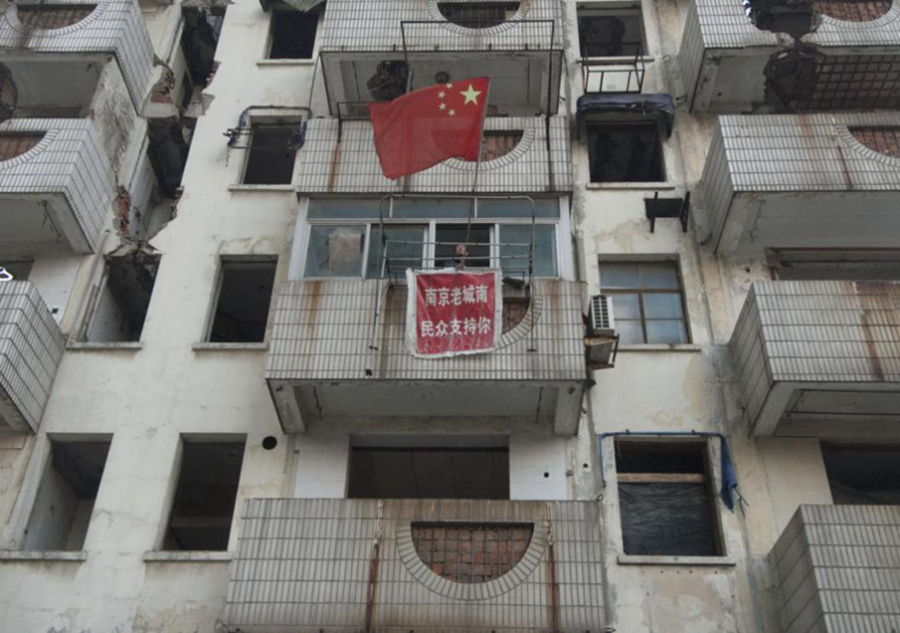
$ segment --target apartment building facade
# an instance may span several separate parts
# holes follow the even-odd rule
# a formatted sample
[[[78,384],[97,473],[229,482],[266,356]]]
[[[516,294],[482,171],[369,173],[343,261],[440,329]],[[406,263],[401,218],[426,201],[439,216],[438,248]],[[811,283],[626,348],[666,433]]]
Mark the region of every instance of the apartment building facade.
[[[15,631],[900,631],[900,245],[895,217],[900,181],[900,5],[882,0],[797,2],[552,0],[234,0],[9,3],[0,24],[0,570],[0,629]],[[383,177],[366,105],[438,83],[457,91],[481,75],[492,78],[480,161],[452,159],[397,181]],[[502,271],[502,335],[491,353],[438,359],[416,358],[406,347],[407,270],[459,266],[461,244],[469,267]]]

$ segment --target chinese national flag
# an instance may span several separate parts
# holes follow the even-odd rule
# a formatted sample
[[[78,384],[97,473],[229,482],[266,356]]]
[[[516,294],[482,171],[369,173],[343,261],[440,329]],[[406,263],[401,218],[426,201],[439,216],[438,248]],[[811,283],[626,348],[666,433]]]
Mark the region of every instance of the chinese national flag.
[[[370,102],[368,106],[374,130],[374,141],[383,172],[387,178],[392,179],[418,172],[452,157],[473,161],[478,160],[481,149],[481,135],[490,78],[482,77],[451,82],[417,90],[389,102]]]

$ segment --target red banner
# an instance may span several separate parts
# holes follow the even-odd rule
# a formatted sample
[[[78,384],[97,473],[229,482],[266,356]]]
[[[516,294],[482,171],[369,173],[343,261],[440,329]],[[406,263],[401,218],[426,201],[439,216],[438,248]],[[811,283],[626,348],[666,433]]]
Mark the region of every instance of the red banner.
[[[501,333],[502,295],[499,271],[473,272],[451,271],[424,272],[408,270],[407,341],[411,353],[416,357],[433,358],[489,352],[495,348]]]

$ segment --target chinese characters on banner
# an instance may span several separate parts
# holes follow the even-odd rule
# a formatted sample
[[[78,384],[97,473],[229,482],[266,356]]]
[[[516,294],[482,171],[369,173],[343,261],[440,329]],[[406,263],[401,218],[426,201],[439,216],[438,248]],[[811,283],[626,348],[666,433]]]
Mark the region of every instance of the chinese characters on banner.
[[[499,271],[473,272],[462,272],[451,270],[428,272],[406,270],[409,291],[407,309],[407,342],[412,355],[423,358],[434,358],[488,352],[495,348],[501,333],[502,296]]]

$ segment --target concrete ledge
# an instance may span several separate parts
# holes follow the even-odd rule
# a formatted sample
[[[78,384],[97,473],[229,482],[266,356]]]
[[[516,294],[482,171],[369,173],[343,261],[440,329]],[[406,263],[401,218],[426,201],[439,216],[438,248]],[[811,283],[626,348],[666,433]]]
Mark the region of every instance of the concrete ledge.
[[[278,184],[266,185],[244,184],[233,184],[228,187],[229,191],[234,192],[277,192],[282,193],[286,192],[291,193],[295,193],[295,187],[291,184]]]
[[[47,561],[70,562],[81,562],[87,559],[87,551],[60,551],[56,550],[40,551],[10,550],[0,550],[0,562],[6,561],[13,562],[26,562],[33,561],[38,562]]]
[[[163,563],[176,562],[189,562],[193,563],[204,562],[230,562],[232,558],[231,552],[225,551],[148,551],[143,554],[143,560],[146,562]]]
[[[620,345],[617,352],[679,352],[698,353],[703,351],[703,346],[696,344],[634,344],[630,345]]]
[[[72,341],[67,344],[66,349],[70,351],[136,351],[142,349],[143,345],[142,342],[90,342]]]
[[[736,563],[732,557],[677,556],[632,555],[623,554],[619,554],[617,560],[620,565],[652,565],[675,566],[724,566],[733,567]]]
[[[607,183],[587,183],[584,187],[588,190],[638,190],[665,191],[676,190],[677,186],[673,183],[634,182],[615,182]]]
[[[231,343],[209,342],[199,342],[192,345],[192,351],[266,351],[269,346],[267,342],[255,343]]]
[[[314,66],[317,60],[314,58],[310,59],[269,59],[259,60],[255,63],[260,67],[283,66],[293,67],[291,66]]]

